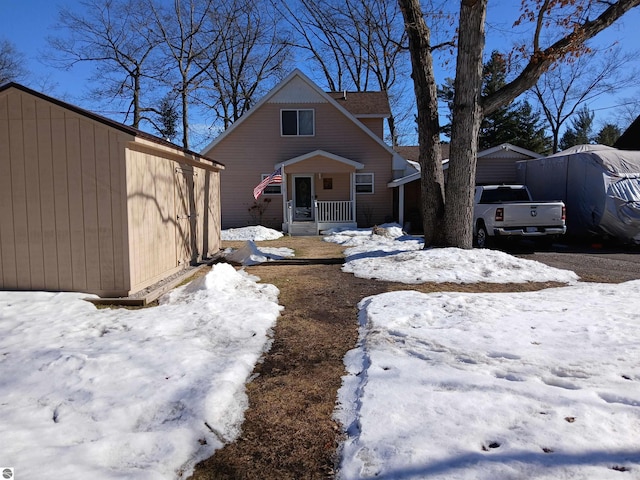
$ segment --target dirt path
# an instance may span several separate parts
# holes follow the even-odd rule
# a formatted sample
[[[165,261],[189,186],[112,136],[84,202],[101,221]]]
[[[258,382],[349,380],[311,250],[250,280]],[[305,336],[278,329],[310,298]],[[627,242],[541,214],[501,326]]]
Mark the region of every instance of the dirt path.
[[[474,285],[440,284],[409,285],[361,279],[342,272],[340,263],[328,264],[327,260],[343,258],[341,247],[314,237],[286,237],[277,241],[260,243],[269,246],[287,246],[296,250],[296,258],[309,258],[309,263],[295,265],[265,264],[245,269],[250,273],[259,276],[262,282],[274,284],[280,289],[279,303],[285,307],[277,322],[272,347],[254,372],[258,376],[246,386],[249,399],[241,436],[237,441],[216,452],[214,456],[198,465],[192,478],[196,480],[213,479],[332,479],[340,428],[332,420],[337,391],[344,373],[343,356],[357,343],[357,303],[365,297],[389,291],[412,289],[425,292],[438,291],[511,291],[534,290],[550,286],[549,284],[509,285]],[[226,242],[225,246],[239,246]]]

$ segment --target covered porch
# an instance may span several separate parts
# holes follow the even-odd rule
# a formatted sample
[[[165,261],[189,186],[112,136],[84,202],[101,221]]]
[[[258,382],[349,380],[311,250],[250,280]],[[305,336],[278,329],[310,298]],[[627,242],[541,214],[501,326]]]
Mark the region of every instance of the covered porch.
[[[321,231],[333,228],[353,228],[357,227],[356,216],[356,195],[357,186],[356,171],[364,168],[364,164],[321,150],[316,150],[275,165],[282,168],[283,221],[282,231],[291,235],[318,235]]]

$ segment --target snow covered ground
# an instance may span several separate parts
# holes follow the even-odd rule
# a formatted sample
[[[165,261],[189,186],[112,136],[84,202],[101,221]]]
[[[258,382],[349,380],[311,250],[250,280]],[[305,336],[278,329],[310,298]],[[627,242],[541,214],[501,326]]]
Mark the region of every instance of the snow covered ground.
[[[500,251],[475,249],[467,250],[453,248],[422,250],[423,244],[420,238],[404,235],[399,227],[391,225],[386,228],[382,227],[386,235],[371,235],[371,229],[342,231],[328,235],[325,240],[338,243],[346,248],[345,253],[347,261],[343,267],[343,271],[352,273],[358,277],[413,284],[431,282],[474,283],[478,282],[497,283],[517,283],[554,281],[570,283],[578,281],[578,276],[573,272],[556,269],[537,262],[517,258]]]
[[[413,239],[400,237],[396,239],[345,232],[328,238],[349,247],[345,270],[366,278],[382,278],[409,283],[428,280],[458,282],[556,280],[572,285],[538,292],[493,294],[394,292],[363,299],[360,304],[360,344],[344,358],[348,373],[339,394],[336,415],[348,435],[343,446],[340,479],[363,479],[611,479],[640,478],[640,280],[617,285],[576,283],[576,275],[492,251],[447,249],[418,252]]]
[[[256,241],[275,240],[284,236],[281,232],[261,226],[251,226],[247,227],[223,230],[221,233],[221,239],[227,241],[245,241],[249,240]]]
[[[139,310],[99,309],[82,299],[88,295],[72,293],[0,292],[0,465],[15,468],[16,478],[29,479],[59,478],[70,479],[172,479],[188,473],[197,461],[208,457],[225,442],[238,436],[246,405],[245,384],[260,356],[269,346],[269,333],[280,311],[277,301],[278,290],[274,286],[258,284],[255,278],[238,272],[228,264],[218,264],[208,275],[163,297],[161,306]]]
[[[228,262],[247,266],[254,265],[270,261],[279,260],[294,256],[294,250],[284,247],[268,247],[262,246],[258,247],[255,242],[251,240],[247,240],[242,247],[236,249],[228,248],[223,252],[223,256]]]
[[[364,299],[360,304],[360,343],[345,359],[346,371],[335,414],[347,431],[340,471],[342,480],[367,478],[510,479],[630,479],[640,475],[640,281],[617,285],[581,284],[573,273],[491,251],[447,249],[422,252],[419,239],[405,236],[397,229],[389,228],[386,235],[372,235],[370,230],[334,233],[326,238],[348,247],[345,269],[366,278],[387,278],[410,283],[429,281],[463,282],[540,280],[566,282],[569,286],[530,293],[486,294],[394,292]],[[269,331],[278,317],[277,289],[222,263],[204,278],[171,292],[158,307],[138,310],[99,309],[72,293],[0,292],[0,465],[16,468],[16,478],[48,478],[51,472],[68,479],[173,479],[188,474],[193,464],[238,435],[246,405],[245,385],[258,358],[269,345]],[[281,233],[260,229],[233,231],[233,238],[252,242]],[[255,244],[246,251],[267,258],[275,253]]]

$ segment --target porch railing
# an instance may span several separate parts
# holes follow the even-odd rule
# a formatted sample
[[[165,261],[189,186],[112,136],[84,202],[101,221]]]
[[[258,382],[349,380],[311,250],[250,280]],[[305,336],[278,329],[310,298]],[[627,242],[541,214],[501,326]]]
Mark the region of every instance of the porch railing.
[[[320,223],[341,223],[354,222],[353,213],[353,201],[316,201],[316,221]]]

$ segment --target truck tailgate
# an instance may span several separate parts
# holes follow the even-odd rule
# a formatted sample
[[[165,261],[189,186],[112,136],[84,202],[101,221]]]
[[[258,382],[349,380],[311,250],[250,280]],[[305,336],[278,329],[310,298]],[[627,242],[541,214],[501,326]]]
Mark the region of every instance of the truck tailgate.
[[[511,203],[504,206],[504,221],[500,224],[505,227],[526,225],[531,226],[548,226],[557,225],[562,223],[562,203],[539,203]]]

